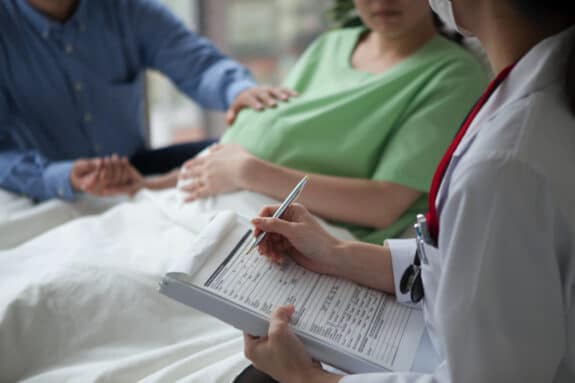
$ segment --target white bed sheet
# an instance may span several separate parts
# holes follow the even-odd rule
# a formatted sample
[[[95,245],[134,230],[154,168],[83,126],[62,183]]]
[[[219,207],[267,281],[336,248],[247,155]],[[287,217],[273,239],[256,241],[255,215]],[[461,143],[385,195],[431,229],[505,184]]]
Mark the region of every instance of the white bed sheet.
[[[100,198],[87,195],[79,195],[76,201],[70,203],[59,200],[51,200],[40,203],[35,203],[29,198],[0,189],[0,249],[9,249],[17,246],[41,234],[62,224],[83,216],[101,213],[114,206],[130,199],[126,197]]]
[[[261,195],[245,191],[182,205],[175,190],[160,192],[141,191],[133,201],[121,204],[100,215],[77,219],[56,228],[16,248],[0,253],[0,382],[26,381],[30,382],[230,382],[247,364],[242,353],[242,340],[240,332],[221,322],[164,297],[157,292],[157,283],[177,257],[188,252],[198,234],[217,211],[232,210],[247,217],[254,216],[264,204],[277,202]],[[352,239],[349,232],[330,226],[329,231],[341,238]]]

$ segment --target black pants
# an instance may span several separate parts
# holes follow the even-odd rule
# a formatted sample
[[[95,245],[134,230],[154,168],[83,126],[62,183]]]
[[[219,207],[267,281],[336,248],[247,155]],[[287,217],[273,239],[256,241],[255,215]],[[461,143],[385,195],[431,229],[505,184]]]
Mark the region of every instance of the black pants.
[[[233,383],[279,383],[273,378],[257,369],[252,365],[250,365],[245,369],[234,379]]]
[[[186,161],[192,158],[207,147],[217,142],[215,139],[200,141],[174,145],[163,148],[152,150],[143,150],[138,152],[130,158],[131,164],[143,175],[161,174],[172,170],[180,166]]]

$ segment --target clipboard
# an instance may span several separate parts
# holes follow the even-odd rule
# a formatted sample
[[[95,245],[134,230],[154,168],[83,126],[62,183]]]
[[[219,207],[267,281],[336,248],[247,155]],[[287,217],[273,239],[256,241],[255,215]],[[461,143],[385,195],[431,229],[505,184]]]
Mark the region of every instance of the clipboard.
[[[256,336],[263,336],[267,334],[270,316],[260,309],[253,309],[248,303],[249,299],[234,299],[224,296],[213,287],[222,285],[222,273],[227,272],[225,278],[234,273],[232,262],[239,262],[252,237],[250,227],[243,219],[236,217],[236,222],[231,226],[228,222],[220,227],[226,227],[227,233],[222,233],[222,238],[200,266],[195,269],[193,275],[181,272],[171,272],[166,274],[160,283],[159,292],[173,299],[219,319],[241,330]],[[329,338],[338,338],[333,334],[315,334],[294,324],[292,328],[302,341],[310,355],[315,359],[351,373],[361,373],[389,371],[405,371],[410,369],[423,332],[424,324],[421,311],[398,304],[388,296],[385,302],[397,312],[401,312],[407,319],[405,323],[398,324],[397,328],[402,327],[405,344],[398,347],[395,353],[410,353],[410,355],[394,355],[403,359],[402,367],[394,369],[385,363],[379,363],[357,351],[344,347]],[[307,271],[317,280],[325,281],[324,276]],[[299,319],[306,315],[305,307],[300,310]],[[288,303],[284,301],[273,302],[274,307]],[[287,268],[292,271],[299,267],[295,263]],[[263,256],[258,258],[260,270],[262,268],[261,261],[266,261]],[[253,269],[252,264],[244,266],[249,270]],[[376,321],[375,319],[370,322],[373,328]],[[245,274],[246,269],[237,269]],[[296,302],[296,317],[299,309]],[[277,274],[281,272],[277,270],[271,270]],[[355,289],[368,289],[362,286]],[[376,331],[370,328],[364,331]],[[266,281],[273,284],[274,280]],[[255,253],[251,257],[258,257]],[[376,294],[370,290],[369,294]]]

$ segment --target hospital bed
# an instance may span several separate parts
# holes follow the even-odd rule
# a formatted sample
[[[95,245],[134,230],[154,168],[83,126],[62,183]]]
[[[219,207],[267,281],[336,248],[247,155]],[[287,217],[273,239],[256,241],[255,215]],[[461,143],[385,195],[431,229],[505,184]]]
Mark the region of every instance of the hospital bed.
[[[55,227],[79,217],[101,213],[121,202],[127,201],[127,197],[98,198],[85,195],[79,196],[75,202],[67,202],[59,200],[51,200],[37,204],[29,198],[0,189],[0,250],[15,247]]]

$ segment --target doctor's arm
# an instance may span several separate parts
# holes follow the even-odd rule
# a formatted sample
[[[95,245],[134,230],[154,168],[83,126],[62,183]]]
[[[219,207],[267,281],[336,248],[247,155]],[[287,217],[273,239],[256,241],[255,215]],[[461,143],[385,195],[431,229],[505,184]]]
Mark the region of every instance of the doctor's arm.
[[[342,378],[340,383],[384,383],[527,382],[548,382],[553,380],[566,348],[566,332],[560,270],[555,254],[557,219],[561,220],[556,200],[550,193],[551,188],[536,173],[520,164],[484,163],[471,165],[454,176],[455,182],[450,185],[450,195],[441,213],[440,243],[442,250],[434,261],[440,263],[442,272],[433,309],[442,354],[445,358],[433,374],[403,373],[384,373],[349,375]],[[285,322],[291,311],[291,307],[283,307],[274,315],[268,337],[256,340],[245,334],[245,351],[256,367],[277,378],[285,373],[282,366],[290,365],[293,372],[300,364],[302,375],[284,381],[332,382],[339,378],[327,374],[316,366],[311,366],[298,350],[301,345]],[[272,350],[274,355],[282,355],[285,360],[270,358],[271,353],[263,354],[258,350]],[[529,191],[518,196],[517,185]]]
[[[557,230],[563,218],[559,210],[560,201],[551,193],[552,187],[538,174],[521,163],[491,157],[458,167],[449,186],[449,195],[441,212],[440,257],[441,276],[433,309],[444,360],[433,376],[423,381],[480,383],[485,382],[553,382],[565,351],[567,338],[561,268],[557,259]],[[372,382],[392,382],[401,381],[382,374]],[[371,381],[351,376],[341,380],[346,383]],[[415,378],[401,382],[419,381]]]
[[[437,260],[441,269],[435,304],[432,308],[437,327],[438,339],[444,359],[433,375],[399,374],[358,375],[345,377],[341,383],[436,382],[454,383],[507,382],[553,382],[565,351],[567,335],[560,272],[561,268],[557,261],[556,229],[561,216],[556,198],[550,194],[552,189],[537,173],[520,163],[492,158],[458,167],[449,186],[449,195],[441,212],[440,250]]]

